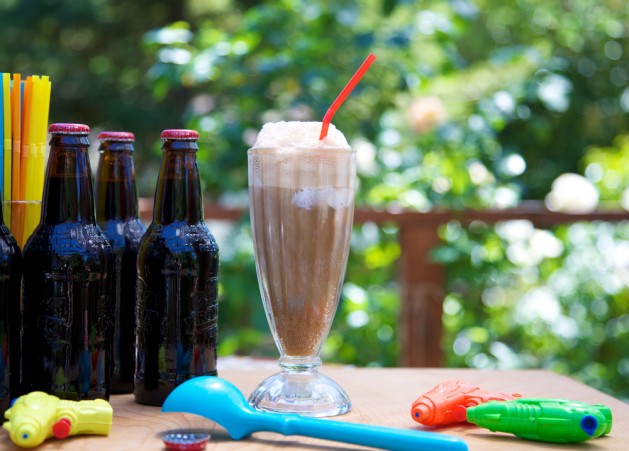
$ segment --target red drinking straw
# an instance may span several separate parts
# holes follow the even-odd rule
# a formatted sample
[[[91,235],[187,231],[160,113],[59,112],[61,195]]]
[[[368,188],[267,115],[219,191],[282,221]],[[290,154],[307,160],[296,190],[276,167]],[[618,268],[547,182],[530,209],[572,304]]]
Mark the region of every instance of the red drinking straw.
[[[326,112],[322,121],[322,127],[320,136],[320,140],[324,139],[327,135],[329,126],[333,116],[341,105],[345,100],[372,64],[376,57],[372,52],[369,55],[356,72],[335,100],[331,106]]]

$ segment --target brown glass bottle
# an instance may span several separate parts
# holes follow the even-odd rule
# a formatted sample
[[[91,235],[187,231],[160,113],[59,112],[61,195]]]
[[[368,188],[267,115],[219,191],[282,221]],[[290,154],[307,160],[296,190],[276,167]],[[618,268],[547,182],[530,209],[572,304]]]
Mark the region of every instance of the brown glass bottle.
[[[40,223],[28,240],[23,250],[23,266],[29,269],[23,272],[23,289],[22,379],[21,387],[22,393],[39,390],[67,399],[79,400],[101,398],[107,399],[109,395],[110,367],[112,348],[111,330],[110,273],[113,267],[113,256],[111,247],[95,221],[92,179],[88,156],[88,139],[89,127],[79,124],[52,124],[49,130],[51,134],[50,153],[46,170]]]
[[[218,246],[204,222],[201,190],[196,158],[198,133],[190,130],[165,130],[161,136],[164,141],[161,165],[156,189],[153,220],[141,241],[138,258],[137,313],[136,323],[137,355],[134,389],[135,401],[145,404],[160,405],[174,388],[192,377],[204,375],[216,375],[217,300]]]
[[[0,417],[3,417],[3,412],[9,407],[11,399],[18,394],[19,375],[20,317],[20,288],[22,259],[20,249],[15,239],[3,221],[3,209],[0,202]]]
[[[135,181],[135,174],[132,154],[134,150],[133,143],[135,139],[133,133],[123,132],[101,132],[98,137],[101,142],[99,149],[100,156],[95,177],[95,202],[97,223],[111,244],[114,255],[114,269],[111,273],[113,290],[111,294],[113,309],[113,354],[112,359],[111,394],[133,392],[133,378],[135,366],[135,294],[137,274],[136,264],[139,242],[146,229],[139,219],[138,199]]]

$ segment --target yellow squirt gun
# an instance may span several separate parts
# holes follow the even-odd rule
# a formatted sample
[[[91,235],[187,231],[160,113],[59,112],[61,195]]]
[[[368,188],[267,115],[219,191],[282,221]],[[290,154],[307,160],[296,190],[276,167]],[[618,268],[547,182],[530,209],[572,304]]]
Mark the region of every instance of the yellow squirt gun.
[[[70,435],[88,434],[105,435],[109,434],[113,418],[113,409],[107,401],[99,399],[95,400],[75,401],[62,400],[55,396],[40,392],[32,392],[16,399],[12,406],[5,413],[6,422],[2,425],[10,434],[11,439],[17,446],[29,448],[37,446],[52,436],[62,439]]]

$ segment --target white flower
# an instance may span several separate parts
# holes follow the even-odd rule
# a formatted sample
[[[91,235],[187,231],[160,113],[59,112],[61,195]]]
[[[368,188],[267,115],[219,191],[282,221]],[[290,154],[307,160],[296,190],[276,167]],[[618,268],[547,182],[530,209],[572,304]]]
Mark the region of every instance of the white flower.
[[[445,122],[447,118],[447,112],[443,102],[437,97],[431,96],[429,97],[424,97],[414,100],[410,107],[408,112],[410,124],[414,130],[420,133],[423,133],[431,130]]]
[[[571,213],[586,213],[594,211],[597,207],[599,198],[599,194],[597,188],[586,178],[580,175],[571,173],[566,173],[559,176],[552,184],[551,191],[545,198],[545,203],[548,209],[552,211]]]

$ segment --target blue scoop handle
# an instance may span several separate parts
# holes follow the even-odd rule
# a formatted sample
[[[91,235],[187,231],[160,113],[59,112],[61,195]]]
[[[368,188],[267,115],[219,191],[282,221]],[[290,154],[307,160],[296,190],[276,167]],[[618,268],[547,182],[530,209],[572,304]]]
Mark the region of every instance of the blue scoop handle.
[[[438,433],[413,430],[399,429],[370,425],[304,417],[296,415],[281,415],[260,413],[255,415],[255,421],[259,429],[279,433],[285,435],[299,435],[354,444],[359,445],[387,449],[396,451],[423,450],[464,451],[469,450],[465,442],[459,438]]]

